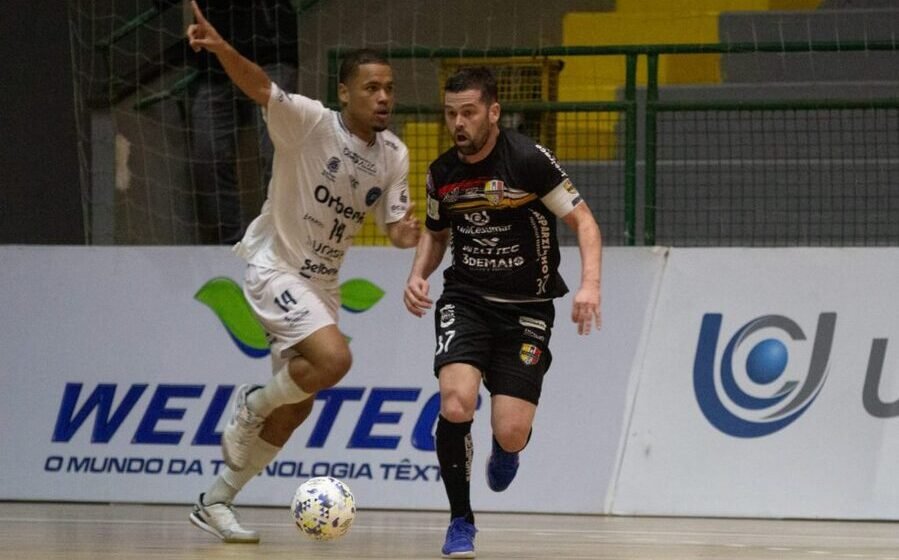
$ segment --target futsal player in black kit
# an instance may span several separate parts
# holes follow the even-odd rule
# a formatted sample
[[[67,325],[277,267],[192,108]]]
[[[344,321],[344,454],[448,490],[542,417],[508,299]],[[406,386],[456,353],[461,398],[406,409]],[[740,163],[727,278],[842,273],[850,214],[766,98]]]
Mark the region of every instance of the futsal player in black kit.
[[[557,217],[576,233],[582,266],[580,284],[575,295],[571,317],[581,335],[601,326],[601,234],[591,211],[550,151],[518,132],[499,128],[500,111],[495,78],[488,68],[463,68],[447,79],[444,89],[444,118],[455,145],[429,165],[426,227],[421,237],[404,294],[404,303],[410,312],[419,317],[435,306],[436,345],[434,370],[439,382],[441,406],[436,432],[437,456],[450,505],[451,519],[442,553],[445,558],[474,558],[475,524],[470,502],[470,476],[473,451],[471,428],[481,381],[491,395],[492,452],[487,464],[487,485],[494,491],[504,491],[517,474],[519,455],[529,441],[544,376],[552,360],[549,345],[554,319],[554,300],[569,291],[558,270],[560,255],[557,233]],[[439,266],[451,239],[453,263],[444,272],[444,292],[434,306],[429,296],[429,276]]]

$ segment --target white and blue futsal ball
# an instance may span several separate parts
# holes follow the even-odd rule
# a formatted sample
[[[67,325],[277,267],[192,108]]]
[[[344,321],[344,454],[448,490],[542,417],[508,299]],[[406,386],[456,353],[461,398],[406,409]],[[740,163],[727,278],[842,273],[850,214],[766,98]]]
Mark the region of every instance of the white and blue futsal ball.
[[[291,511],[297,527],[302,534],[311,539],[324,541],[338,539],[348,532],[355,518],[356,509],[354,496],[346,484],[334,477],[316,477],[308,480],[298,487],[292,500]]]

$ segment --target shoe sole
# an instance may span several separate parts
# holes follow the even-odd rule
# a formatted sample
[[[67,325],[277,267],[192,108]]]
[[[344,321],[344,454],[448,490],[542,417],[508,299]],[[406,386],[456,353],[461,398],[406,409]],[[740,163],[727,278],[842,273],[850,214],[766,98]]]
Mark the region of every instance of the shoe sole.
[[[206,523],[201,517],[194,512],[190,512],[189,519],[194,526],[218,538],[226,543],[233,544],[255,544],[259,542],[259,538],[251,539],[230,539],[225,537],[211,526]]]
[[[447,554],[443,553],[441,557],[448,559],[472,559],[476,557],[474,551],[468,551],[466,552],[459,552]]]

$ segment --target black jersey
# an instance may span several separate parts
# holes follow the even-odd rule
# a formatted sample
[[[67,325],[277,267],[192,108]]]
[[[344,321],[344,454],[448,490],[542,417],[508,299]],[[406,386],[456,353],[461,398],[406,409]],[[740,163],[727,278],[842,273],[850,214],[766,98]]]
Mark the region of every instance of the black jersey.
[[[549,151],[515,130],[501,129],[494,149],[485,159],[471,165],[461,161],[455,147],[444,153],[429,167],[427,186],[428,203],[426,225],[433,232],[451,228],[453,263],[444,273],[446,288],[470,288],[481,294],[514,299],[548,299],[562,296],[569,290],[558,272],[560,258],[556,217],[540,199],[561,185],[574,195],[570,201],[572,208],[579,200],[564,171]]]

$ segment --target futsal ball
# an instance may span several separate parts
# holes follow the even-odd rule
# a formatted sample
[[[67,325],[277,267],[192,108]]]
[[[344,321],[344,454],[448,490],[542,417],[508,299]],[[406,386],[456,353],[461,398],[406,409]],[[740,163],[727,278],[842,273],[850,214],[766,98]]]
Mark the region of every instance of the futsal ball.
[[[346,484],[334,477],[315,477],[304,482],[297,488],[291,504],[291,512],[300,533],[309,538],[322,541],[338,539],[346,534],[354,521],[356,510],[354,496]]]

